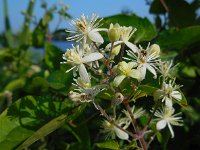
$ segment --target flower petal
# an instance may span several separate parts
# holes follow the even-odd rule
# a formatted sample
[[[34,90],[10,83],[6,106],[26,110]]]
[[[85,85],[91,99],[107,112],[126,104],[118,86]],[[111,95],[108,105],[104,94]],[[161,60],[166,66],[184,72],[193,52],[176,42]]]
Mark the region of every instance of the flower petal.
[[[169,129],[171,134],[172,138],[174,138],[174,132],[170,123],[167,123]]]
[[[146,66],[142,65],[139,65],[137,69],[140,73],[141,74],[141,78],[140,81],[141,81],[145,78],[146,74]]]
[[[181,100],[182,98],[182,96],[180,92],[178,91],[173,91],[171,94],[172,97],[177,100]]]
[[[129,136],[127,133],[116,127],[114,127],[115,132],[117,136],[118,137],[123,140],[128,140]]]
[[[116,41],[118,42],[114,42],[114,47],[118,46],[122,43],[124,42],[122,41]],[[107,50],[110,50],[111,48],[111,43],[109,43],[106,47]]]
[[[127,45],[125,46],[128,46],[135,54],[138,50],[137,46],[132,43],[128,41],[123,42]]]
[[[132,69],[127,75],[130,77],[134,78],[138,80],[140,80],[142,76],[141,77],[141,73],[137,70],[136,69]]]
[[[126,76],[124,75],[119,75],[115,77],[114,82],[114,84],[117,88],[119,86],[122,81],[123,81]]]
[[[146,63],[146,68],[153,74],[156,79],[157,77],[157,75],[155,70],[151,65],[147,64]]]
[[[89,32],[88,35],[91,40],[98,43],[103,43],[104,41],[101,35],[99,35],[101,34],[96,31],[93,30]]]
[[[80,77],[85,83],[89,83],[90,81],[90,79],[87,71],[84,65],[82,64],[80,64],[78,68],[79,68],[79,73]]]
[[[93,53],[92,53],[82,58],[83,63],[86,63],[95,61],[100,59],[104,57],[101,53],[95,52]]]
[[[165,120],[161,120],[157,122],[156,127],[157,130],[161,130],[165,128],[167,123]]]
[[[137,66],[137,63],[135,62],[129,62],[128,64],[128,68],[131,69]]]
[[[172,108],[172,100],[170,98],[166,97],[165,98],[165,105],[170,108]]]
[[[153,95],[155,101],[156,100],[163,98],[164,94],[163,90],[158,89],[158,90],[155,91]]]

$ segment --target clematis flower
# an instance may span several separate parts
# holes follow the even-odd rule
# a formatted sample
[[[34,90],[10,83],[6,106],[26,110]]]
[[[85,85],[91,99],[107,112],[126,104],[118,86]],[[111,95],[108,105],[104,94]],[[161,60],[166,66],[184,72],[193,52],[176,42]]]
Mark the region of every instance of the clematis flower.
[[[133,59],[125,58],[125,59],[133,61],[137,63],[137,70],[140,71],[140,72],[142,76],[142,81],[145,78],[146,74],[146,70],[149,70],[154,76],[154,78],[157,78],[156,70],[157,68],[157,64],[159,60],[160,47],[156,44],[154,44],[149,47],[147,47],[145,51],[141,46],[137,51],[137,55],[133,52],[135,51],[128,51],[127,55],[131,57]]]
[[[122,42],[134,52],[137,52],[137,48],[138,50],[137,46],[130,42],[129,41],[130,39],[137,29],[135,27],[134,30],[131,26],[127,27],[124,26],[120,28],[121,36],[121,38],[120,38]]]
[[[133,107],[132,106],[131,111],[135,119],[137,119],[144,115],[145,114],[145,110],[142,108],[137,109],[136,111],[135,106],[134,104]],[[123,110],[122,112],[126,115],[127,118],[131,123],[131,119],[132,120],[130,115],[127,110]]]
[[[115,139],[116,137],[116,136],[121,139],[124,140],[128,140],[129,136],[127,133],[117,127],[113,124],[112,124],[106,120],[104,120],[102,125],[103,129],[100,132],[104,134],[106,134],[106,138],[110,138]],[[127,121],[122,118],[120,119],[115,120],[115,122],[116,124],[124,129],[127,129],[129,125]]]
[[[174,108],[170,107],[163,107],[163,108],[156,111],[154,115],[159,118],[155,119],[155,121],[158,121],[156,125],[157,130],[161,130],[165,128],[167,125],[169,129],[171,134],[172,138],[174,137],[174,132],[171,125],[178,126],[182,126],[182,122],[184,121],[180,120],[183,118],[179,116],[180,114],[181,113],[175,114],[174,113]]]
[[[86,69],[84,64],[86,64],[91,63],[100,59],[104,57],[103,56],[101,53],[97,52],[89,53],[85,53],[83,48],[81,48],[78,46],[74,47],[70,49],[67,49],[66,53],[64,54],[63,55],[63,59],[67,61],[61,62],[62,63],[67,63],[72,65],[73,67],[65,72],[68,72],[74,69],[79,70],[79,75],[83,77],[84,79],[85,77],[85,80],[89,81],[88,77],[89,79],[88,73]]]
[[[74,79],[75,83],[74,85],[74,83],[72,84],[76,87],[74,91],[70,91],[69,94],[68,93],[70,99],[75,102],[89,102],[94,101],[96,95],[101,91],[105,89],[105,86],[101,85],[93,86],[91,85],[91,81],[90,76],[88,79],[83,76],[81,76],[77,79]]]
[[[132,68],[136,67],[136,63],[132,62],[126,63],[125,61],[121,61],[123,62],[118,63],[118,65],[114,67],[113,71],[114,69],[114,73],[115,71],[118,75],[115,77],[114,82],[114,84],[117,88],[120,85],[123,80],[127,77],[136,78],[134,79],[140,80],[141,76],[139,71],[135,69]]]
[[[172,100],[174,99],[178,101],[180,101],[182,99],[182,95],[181,94],[178,90],[181,86],[179,85],[175,85],[175,80],[172,82],[170,79],[169,84],[166,84],[164,81],[162,89],[156,90],[154,94],[154,98],[155,100],[162,99],[162,102],[165,102],[165,105],[169,107],[172,107],[172,103],[173,105]]]
[[[136,45],[130,42],[129,41],[132,36],[137,29],[135,27],[134,30],[131,26],[127,27],[123,26],[124,27],[119,27],[118,23],[117,25],[114,26],[118,26],[114,28],[112,24],[109,26],[111,26],[109,30],[109,31],[111,30],[112,32],[111,28],[112,29],[116,32],[115,34],[117,35],[115,36],[116,38],[119,34],[120,36],[119,41],[117,41],[117,38],[114,40],[112,41],[116,41],[114,43],[114,47],[119,45],[123,43],[133,51],[134,53],[137,52],[138,49]],[[111,48],[111,43],[110,43],[106,46],[108,50],[109,49]]]
[[[173,66],[173,61],[163,61],[165,62],[160,61],[158,65],[159,66],[158,70],[164,78],[169,77],[170,78],[174,78],[175,73],[177,72],[176,68],[178,64],[177,64]]]
[[[70,35],[67,39],[69,41],[74,41],[78,42],[82,40],[83,40],[84,44],[90,41],[96,42],[99,43],[103,43],[104,41],[102,37],[99,33],[99,31],[107,31],[107,29],[102,28],[98,28],[102,25],[100,23],[102,19],[98,19],[100,18],[95,14],[93,14],[90,19],[84,15],[82,15],[80,19],[72,20],[71,24],[70,25],[76,28],[75,29],[74,31],[69,30],[65,31],[71,33],[71,37]]]

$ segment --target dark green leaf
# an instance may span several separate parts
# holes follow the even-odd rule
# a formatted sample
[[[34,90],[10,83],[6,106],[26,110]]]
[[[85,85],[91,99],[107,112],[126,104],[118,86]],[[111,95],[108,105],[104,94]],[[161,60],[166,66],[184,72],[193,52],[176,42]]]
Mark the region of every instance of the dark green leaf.
[[[72,72],[66,73],[62,71],[55,71],[51,73],[48,79],[50,87],[51,87],[58,90],[59,89],[66,87],[68,90],[71,86],[71,84],[73,80],[73,77]]]
[[[115,150],[119,150],[119,145],[116,141],[112,140],[108,140],[101,143],[97,143],[96,145],[98,146],[96,147],[109,149]]]
[[[140,85],[138,89],[139,90],[143,91],[143,92],[147,94],[145,95],[152,96],[153,96],[155,91],[159,89],[157,88],[152,86],[146,85]]]
[[[63,52],[57,47],[53,45],[50,43],[46,42],[45,45],[45,54],[44,59],[47,66],[51,69],[59,69],[60,67],[60,63],[62,60],[62,56]]]
[[[167,49],[181,49],[186,48],[192,45],[193,44],[200,42],[200,26],[193,26],[189,27],[181,29],[178,31],[173,30],[163,31],[160,35],[157,41],[157,43],[162,47],[160,48]]]
[[[161,0],[154,0],[151,4],[150,9],[150,13],[157,14],[165,14],[166,12],[166,11],[162,5],[160,1]]]

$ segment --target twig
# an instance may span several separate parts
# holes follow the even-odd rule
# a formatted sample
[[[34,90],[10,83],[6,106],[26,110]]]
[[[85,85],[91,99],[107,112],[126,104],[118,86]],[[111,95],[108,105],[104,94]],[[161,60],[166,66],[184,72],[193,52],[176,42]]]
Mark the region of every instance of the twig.
[[[137,137],[139,140],[141,146],[143,150],[147,150],[147,146],[145,141],[143,137],[144,132],[142,131],[140,131],[140,130],[135,119],[133,114],[131,110],[131,108],[128,102],[128,99],[125,99],[123,102],[123,103],[131,118],[132,122],[132,124],[136,133],[138,136]]]
[[[148,148],[150,144],[151,144],[154,139],[156,135],[155,133],[153,136],[152,135],[148,143],[147,144],[147,148]]]
[[[170,12],[168,7],[164,0],[160,0],[160,1],[162,5],[166,11],[166,13],[167,11],[170,16],[171,14],[171,21],[173,25],[174,25],[177,30],[178,28],[171,13]]]

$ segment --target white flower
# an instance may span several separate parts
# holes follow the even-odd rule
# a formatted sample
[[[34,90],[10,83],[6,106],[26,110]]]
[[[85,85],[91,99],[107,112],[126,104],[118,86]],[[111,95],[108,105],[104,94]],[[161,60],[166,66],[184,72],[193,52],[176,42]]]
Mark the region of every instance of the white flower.
[[[134,78],[139,80],[141,78],[140,73],[140,72],[135,69],[133,69],[136,65],[136,63],[132,62],[126,63],[125,61],[121,61],[123,62],[118,63],[118,65],[114,67],[114,71],[118,74],[115,78],[114,80],[114,84],[117,88],[125,78],[128,77]]]
[[[134,117],[134,119],[138,119],[139,118],[145,114],[145,110],[142,108],[138,108],[140,109],[135,110],[135,106],[134,104],[131,110],[132,113]],[[131,120],[132,120],[130,115],[128,111],[126,110],[121,111],[126,115],[127,119],[131,122]]]
[[[138,48],[136,47],[137,46],[128,41],[130,40],[130,39],[137,29],[135,27],[134,30],[131,26],[127,27],[124,26],[120,28],[121,36],[121,38],[120,38],[123,43],[125,43],[125,45],[129,47],[133,52],[136,52]]]
[[[156,125],[157,130],[161,130],[165,128],[167,125],[169,129],[171,134],[172,138],[174,137],[174,132],[171,125],[177,126],[181,126],[183,121],[182,120],[181,121],[182,117],[179,117],[180,113],[176,114],[174,114],[174,108],[170,107],[164,107],[161,111],[161,109],[156,111],[154,115],[159,118],[155,119],[155,121],[158,121]]]
[[[154,95],[154,99],[156,100],[158,99],[162,99],[162,102],[165,102],[165,105],[169,107],[172,107],[173,104],[172,101],[174,99],[178,101],[180,101],[182,99],[182,95],[181,94],[177,89],[178,89],[182,86],[178,85],[175,85],[175,81],[172,82],[170,79],[169,84],[166,84],[164,81],[163,86],[161,90],[160,89],[155,91]]]
[[[146,70],[148,70],[153,74],[156,79],[157,76],[156,71],[157,67],[156,66],[158,61],[159,61],[158,57],[159,59],[160,47],[156,44],[154,44],[149,47],[149,44],[145,51],[141,46],[137,51],[137,55],[133,52],[135,51],[128,51],[127,55],[128,54],[132,59],[126,58],[124,59],[131,60],[132,60],[137,63],[138,67],[137,66],[138,71],[140,71],[142,76],[141,80],[143,80],[145,78],[146,74]]]
[[[159,71],[164,78],[169,77],[170,78],[174,78],[174,74],[177,72],[176,68],[178,64],[177,64],[173,66],[171,65],[173,65],[173,61],[163,61],[165,62],[160,61],[158,65],[159,67],[158,71]]]
[[[131,26],[127,27],[123,26],[124,27],[118,27],[118,31],[120,35],[120,39],[119,41],[115,41],[114,43],[114,47],[120,45],[122,43],[123,43],[128,47],[134,52],[137,52],[138,49],[136,45],[130,42],[129,41],[132,36],[137,29],[135,27],[134,30]],[[106,46],[108,50],[109,49],[111,48],[111,47],[111,43]]]
[[[115,139],[116,136],[121,139],[124,140],[128,140],[129,136],[127,133],[117,127],[113,124],[112,124],[106,120],[105,119],[102,125],[103,129],[101,130],[101,134],[102,133],[106,134],[106,138],[110,138]],[[119,119],[114,122],[119,126],[124,129],[127,129],[129,125],[128,126],[128,122],[123,122],[127,120],[125,120],[122,118],[123,119]]]
[[[105,86],[101,85],[93,86],[91,85],[91,81],[90,77],[88,78],[83,77],[85,76],[81,76],[77,79],[75,79],[73,80],[77,83],[73,84],[76,87],[74,91],[70,91],[69,94],[68,93],[70,99],[75,102],[89,102],[94,101],[96,95],[101,91],[105,89]]]
[[[97,52],[89,53],[85,53],[84,49],[83,48],[79,48],[79,46],[77,46],[70,49],[67,49],[66,53],[64,54],[63,55],[63,59],[67,61],[63,62],[60,63],[67,63],[72,65],[73,67],[65,72],[68,72],[76,68],[77,69],[79,70],[79,75],[85,77],[83,78],[87,78],[87,81],[89,81],[88,76],[88,74],[84,64],[88,64],[89,62],[89,64],[102,58],[103,58],[103,55],[101,53]]]
[[[104,41],[102,37],[99,33],[98,31],[107,31],[107,29],[100,28],[98,27],[102,25],[100,23],[102,19],[99,19],[99,17],[97,15],[93,14],[90,19],[84,15],[83,14],[79,20],[78,18],[74,21],[73,19],[70,25],[75,27],[75,31],[66,30],[70,33],[73,34],[67,38],[67,40],[72,41],[74,40],[78,42],[82,40],[83,40],[84,44],[85,43],[89,41],[87,40],[92,41],[99,43],[103,43]]]

